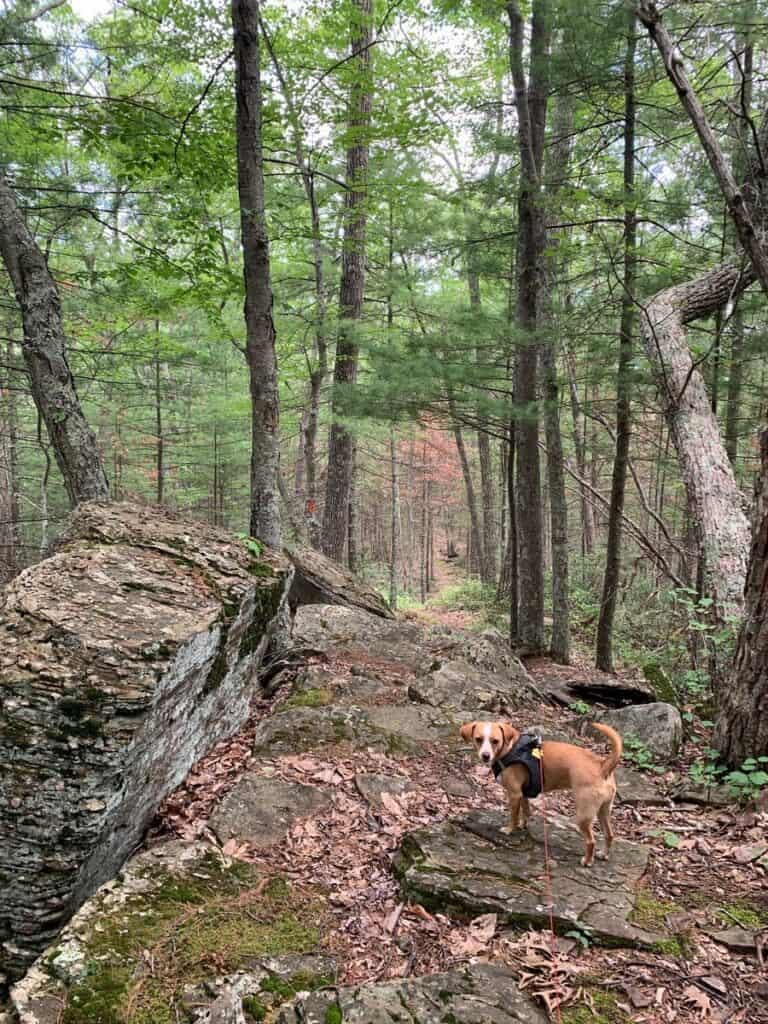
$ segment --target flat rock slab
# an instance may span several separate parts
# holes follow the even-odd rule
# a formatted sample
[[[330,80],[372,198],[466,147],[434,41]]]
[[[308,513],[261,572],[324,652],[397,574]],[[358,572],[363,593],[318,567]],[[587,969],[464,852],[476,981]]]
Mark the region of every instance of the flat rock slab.
[[[283,838],[295,821],[327,806],[330,802],[330,795],[321,789],[278,779],[270,779],[249,773],[227,794],[210,819],[210,827],[222,843],[233,837],[259,847],[267,846]]]
[[[757,932],[740,927],[733,927],[725,930],[706,930],[712,939],[735,952],[751,954],[756,952],[757,944]]]
[[[520,991],[511,972],[502,966],[490,964],[473,964],[461,970],[406,980],[344,988],[331,992],[314,992],[302,996],[281,1008],[276,1019],[278,1024],[325,1024],[330,1020],[339,1020],[347,1024],[402,1024],[406,1021],[426,1024],[546,1024],[547,1015]]]
[[[411,782],[406,776],[398,775],[384,775],[372,773],[358,773],[355,777],[355,784],[358,791],[371,807],[378,810],[384,809],[383,794],[387,793],[397,795],[407,792],[413,788]]]
[[[499,831],[508,820],[506,813],[477,810],[469,815],[410,833],[404,839],[395,867],[407,896],[432,909],[471,918],[484,913],[496,913],[502,922],[539,928],[549,927],[541,816],[534,817],[528,830],[509,836]],[[630,919],[634,908],[635,889],[647,866],[648,851],[639,845],[619,840],[615,841],[610,862],[596,861],[592,868],[582,868],[583,843],[573,823],[553,814],[547,816],[554,924],[560,934],[582,927],[600,944],[616,946],[650,945],[657,937],[635,926]]]
[[[438,709],[410,704],[372,707],[368,710],[369,719],[377,729],[392,737],[391,747],[396,751],[398,742],[408,747],[416,748],[425,743],[456,741],[458,737],[458,727],[455,721]]]
[[[415,754],[427,743],[453,741],[457,735],[457,724],[437,709],[412,705],[363,707],[330,705],[323,707],[291,707],[277,713],[259,723],[254,737],[254,752],[269,755],[309,751],[337,744],[347,744],[357,749],[369,749],[381,750],[391,754]]]
[[[727,807],[734,806],[735,796],[727,785],[710,785],[683,780],[673,785],[670,795],[675,802],[690,803],[706,806]]]
[[[445,662],[435,669],[411,682],[408,687],[408,695],[411,700],[420,703],[453,710],[464,709],[481,709],[496,714],[531,703],[532,695],[527,674],[521,667],[519,672],[505,671],[501,672],[478,668],[467,660],[460,659]]]
[[[617,796],[619,803],[631,805],[663,805],[668,803],[668,799],[662,792],[658,785],[647,775],[623,765],[618,765],[615,774],[618,789]]]

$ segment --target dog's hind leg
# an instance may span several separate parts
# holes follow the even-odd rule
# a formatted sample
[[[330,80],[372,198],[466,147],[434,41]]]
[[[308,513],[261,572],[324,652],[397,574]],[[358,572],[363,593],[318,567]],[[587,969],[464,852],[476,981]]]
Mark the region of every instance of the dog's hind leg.
[[[601,805],[598,811],[598,817],[604,836],[605,845],[603,854],[597,856],[601,859],[608,860],[610,853],[614,837],[611,821],[611,815],[614,796],[613,795]]]
[[[586,867],[591,866],[594,858],[596,844],[593,829],[593,819],[590,817],[581,817],[577,819],[577,824],[585,842],[585,854],[581,861],[582,866]]]

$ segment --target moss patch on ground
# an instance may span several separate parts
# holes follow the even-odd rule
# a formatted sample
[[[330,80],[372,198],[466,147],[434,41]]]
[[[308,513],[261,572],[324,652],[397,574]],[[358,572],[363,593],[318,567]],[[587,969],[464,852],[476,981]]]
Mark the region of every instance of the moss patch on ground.
[[[634,909],[630,916],[631,922],[648,931],[659,932],[667,930],[665,925],[667,914],[678,912],[683,908],[674,903],[657,899],[645,891],[641,891],[636,896]]]
[[[768,908],[760,907],[744,900],[717,904],[714,910],[715,916],[725,927],[729,927],[736,923],[746,929],[760,929],[768,926]]]
[[[329,690],[324,688],[312,688],[298,693],[297,693],[287,699],[283,705],[285,708],[292,707],[310,707],[314,708],[328,705],[331,701],[331,694]]]
[[[585,990],[585,1001],[577,1005],[562,1008],[561,1019],[562,1024],[631,1024],[631,1018],[619,1007],[617,997],[611,992],[605,989],[596,987],[590,987]]]
[[[294,899],[290,885],[282,879],[260,880],[251,867],[237,862],[227,869],[211,858],[193,875],[181,879],[167,876],[153,894],[137,898],[118,915],[102,921],[88,943],[87,974],[70,989],[61,1024],[176,1024],[180,1014],[179,1002],[184,990],[210,976],[237,970],[246,959],[259,956],[316,951],[324,912],[322,900]]]

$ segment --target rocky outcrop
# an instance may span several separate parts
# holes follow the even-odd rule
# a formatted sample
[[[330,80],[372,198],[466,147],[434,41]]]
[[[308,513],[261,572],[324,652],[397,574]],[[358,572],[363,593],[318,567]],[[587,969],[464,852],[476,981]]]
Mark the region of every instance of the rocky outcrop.
[[[358,577],[313,549],[297,547],[288,552],[296,570],[289,595],[292,607],[311,604],[338,605],[360,609],[372,615],[388,619],[394,619],[394,614],[385,599],[374,589],[368,586]]]
[[[547,1015],[519,990],[515,975],[503,965],[476,963],[454,971],[415,978],[305,994],[281,1008],[276,1019],[278,1024],[325,1024],[329,1021],[342,1021],[346,1024],[375,1024],[405,1020],[422,1024],[524,1024],[547,1024]]]
[[[225,533],[175,518],[166,511],[123,503],[89,503],[79,507],[52,556],[17,576],[3,593],[0,634],[0,973],[18,974],[47,945],[78,906],[120,867],[137,845],[160,801],[183,780],[192,764],[241,725],[248,715],[258,667],[291,583],[292,569],[280,555],[258,555]]]
[[[405,895],[429,908],[470,918],[485,913],[496,913],[500,921],[517,926],[549,928],[550,919],[544,863],[543,820],[535,816],[528,829],[508,836],[499,830],[509,819],[503,812],[475,811],[466,816],[407,834],[396,864]],[[650,946],[656,937],[632,923],[637,884],[646,870],[648,852],[644,847],[620,840],[614,843],[611,859],[585,870],[580,864],[584,844],[573,823],[549,812],[547,819],[552,895],[552,920],[559,933],[580,931],[599,944]]]

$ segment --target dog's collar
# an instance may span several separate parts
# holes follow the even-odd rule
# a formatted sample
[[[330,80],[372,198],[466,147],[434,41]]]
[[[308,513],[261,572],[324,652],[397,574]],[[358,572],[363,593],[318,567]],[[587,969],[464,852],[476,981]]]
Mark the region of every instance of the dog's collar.
[[[505,754],[493,761],[491,766],[495,777],[498,781],[504,769],[515,763],[523,764],[528,771],[529,779],[522,792],[526,798],[534,798],[540,794],[542,790],[541,751],[542,739],[540,735],[533,733],[523,733],[518,739],[512,748]]]

